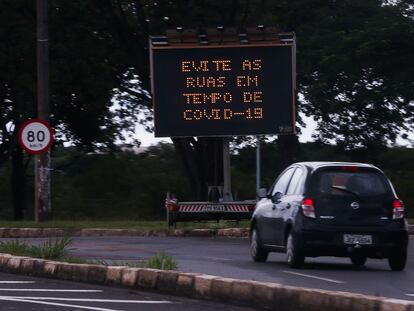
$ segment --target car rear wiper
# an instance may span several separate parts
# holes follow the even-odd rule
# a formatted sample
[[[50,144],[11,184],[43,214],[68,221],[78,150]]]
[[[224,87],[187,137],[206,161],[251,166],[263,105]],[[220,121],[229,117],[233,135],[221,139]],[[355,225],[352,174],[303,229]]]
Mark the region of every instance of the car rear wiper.
[[[330,187],[337,190],[340,190],[344,192],[349,193],[353,195],[358,199],[360,200],[360,196],[356,193],[343,187],[339,186],[337,186],[334,185]]]

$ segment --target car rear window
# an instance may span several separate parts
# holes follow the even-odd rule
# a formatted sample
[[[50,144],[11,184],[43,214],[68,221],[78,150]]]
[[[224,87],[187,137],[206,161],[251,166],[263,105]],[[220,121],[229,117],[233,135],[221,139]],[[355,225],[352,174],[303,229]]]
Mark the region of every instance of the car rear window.
[[[361,196],[374,196],[378,195],[389,194],[391,190],[384,175],[380,172],[363,170],[347,171],[343,171],[339,169],[327,169],[317,172],[313,179],[311,186],[312,192],[322,194],[344,196],[356,195]]]

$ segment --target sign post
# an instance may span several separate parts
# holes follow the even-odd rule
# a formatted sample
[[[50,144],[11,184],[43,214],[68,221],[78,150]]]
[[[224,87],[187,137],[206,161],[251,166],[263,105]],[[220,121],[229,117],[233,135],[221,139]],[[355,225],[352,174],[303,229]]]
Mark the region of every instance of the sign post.
[[[47,122],[37,119],[32,119],[23,123],[18,132],[18,140],[21,147],[24,150],[28,153],[35,155],[35,221],[38,222],[45,219],[49,211],[45,207],[50,206],[50,164],[49,149],[53,141],[53,131]],[[45,158],[47,162],[42,161],[40,157],[41,155],[46,156]]]
[[[48,122],[50,113],[49,108],[49,47],[48,24],[48,0],[37,0],[37,74],[38,80],[37,87],[38,103],[37,101],[38,114],[38,118],[44,121]],[[35,189],[35,212],[36,221],[43,221],[49,219],[51,216],[50,183],[50,152],[46,152],[36,156],[35,165],[36,184]]]

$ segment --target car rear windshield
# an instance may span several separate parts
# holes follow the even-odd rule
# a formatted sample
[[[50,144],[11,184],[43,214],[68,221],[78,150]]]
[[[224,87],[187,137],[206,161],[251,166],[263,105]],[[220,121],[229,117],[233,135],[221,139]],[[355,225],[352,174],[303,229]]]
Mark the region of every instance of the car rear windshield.
[[[333,168],[335,169],[324,169],[317,172],[313,179],[311,186],[312,192],[320,194],[344,196],[356,195],[361,197],[368,196],[374,196],[386,194],[390,194],[391,190],[386,178],[382,173],[371,170],[360,170],[356,169],[353,171],[342,171],[344,170]]]

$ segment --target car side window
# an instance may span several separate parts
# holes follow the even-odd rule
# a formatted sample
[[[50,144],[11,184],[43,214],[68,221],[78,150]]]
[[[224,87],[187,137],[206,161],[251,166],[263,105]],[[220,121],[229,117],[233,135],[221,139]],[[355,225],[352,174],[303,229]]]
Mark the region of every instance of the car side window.
[[[289,184],[289,186],[286,194],[288,195],[297,194],[299,189],[299,185],[301,181],[303,175],[303,171],[299,168],[297,168],[294,173]]]
[[[287,187],[294,171],[295,170],[294,168],[290,168],[281,175],[278,179],[272,191],[272,196],[273,196],[278,192],[285,194],[286,192]]]

